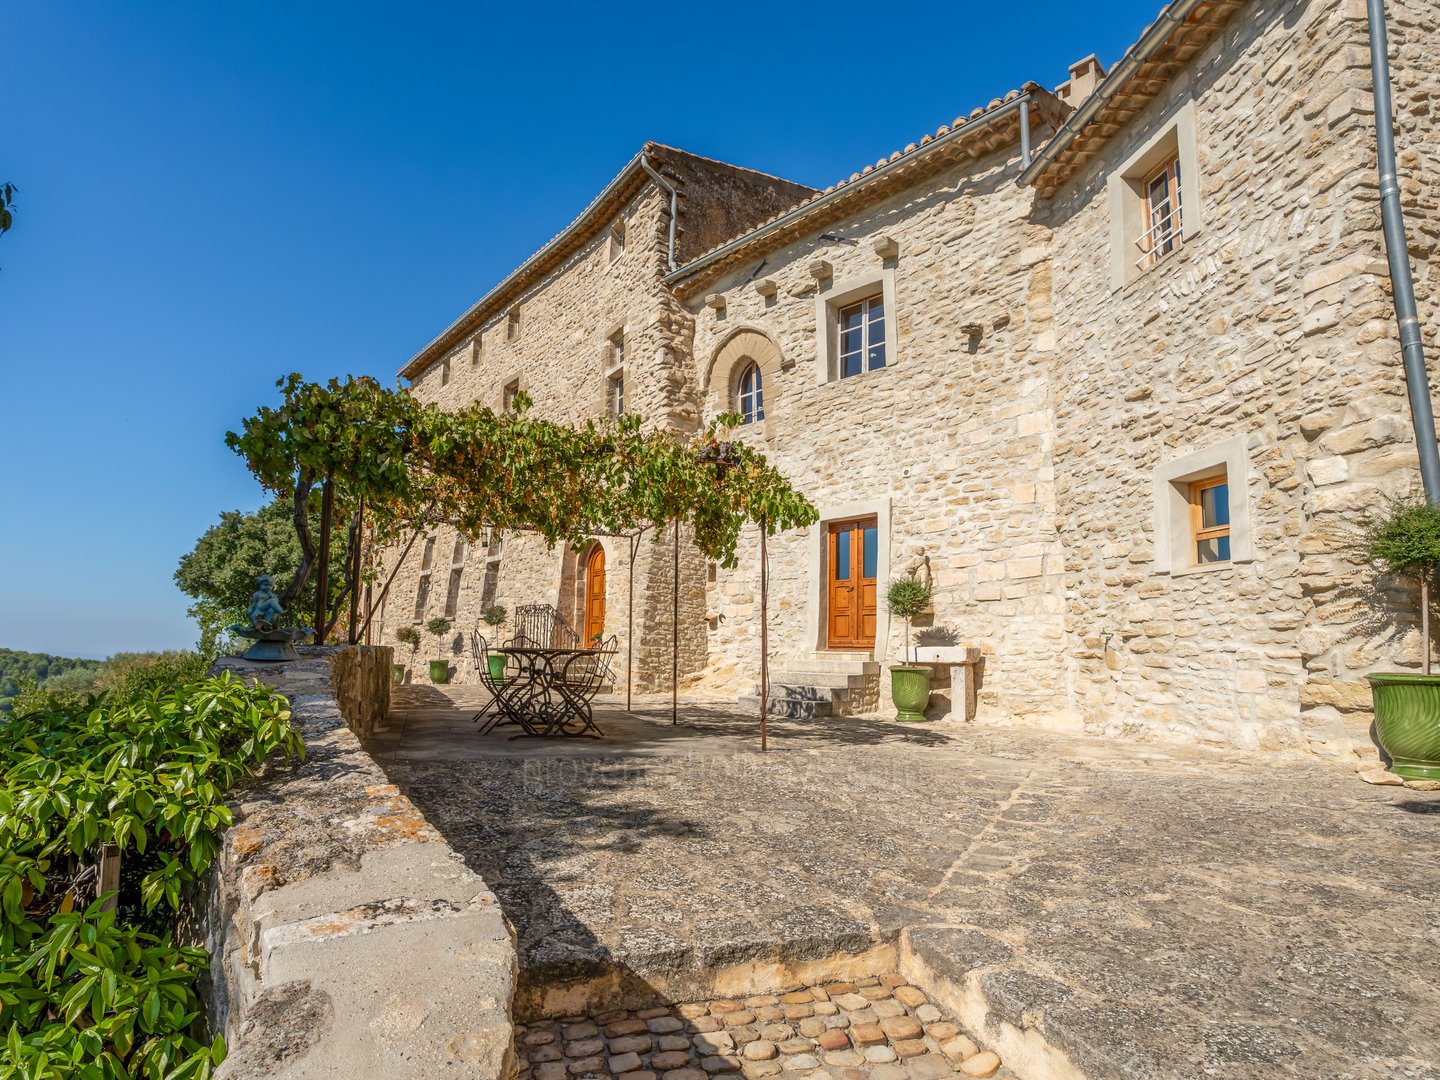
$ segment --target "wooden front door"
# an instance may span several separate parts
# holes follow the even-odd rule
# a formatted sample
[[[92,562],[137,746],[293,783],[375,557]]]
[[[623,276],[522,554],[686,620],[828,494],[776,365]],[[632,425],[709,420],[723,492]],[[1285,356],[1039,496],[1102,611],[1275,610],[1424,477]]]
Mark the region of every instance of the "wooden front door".
[[[840,650],[866,650],[874,648],[876,629],[878,531],[876,519],[870,518],[831,523],[828,527],[827,555],[828,619],[827,648]]]
[[[603,636],[605,621],[606,589],[605,570],[605,551],[598,543],[593,549],[586,562],[585,583],[585,595],[584,644],[588,645],[597,637]]]

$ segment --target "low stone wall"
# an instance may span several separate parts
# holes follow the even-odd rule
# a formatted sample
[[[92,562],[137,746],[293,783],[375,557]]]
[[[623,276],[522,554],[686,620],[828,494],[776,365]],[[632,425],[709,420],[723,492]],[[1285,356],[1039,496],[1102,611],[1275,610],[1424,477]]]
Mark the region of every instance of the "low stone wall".
[[[491,891],[387,779],[360,743],[388,708],[392,650],[387,647],[303,649],[300,663],[260,664],[227,658],[218,669],[273,686],[287,696],[308,750],[305,761],[273,765],[231,801],[236,823],[226,833],[197,910],[199,936],[212,954],[209,1002],[211,1027],[224,1034],[231,1053],[217,1075],[225,1080],[260,1078],[377,1077],[504,1077],[513,1067],[511,1004],[516,975],[514,938]]]

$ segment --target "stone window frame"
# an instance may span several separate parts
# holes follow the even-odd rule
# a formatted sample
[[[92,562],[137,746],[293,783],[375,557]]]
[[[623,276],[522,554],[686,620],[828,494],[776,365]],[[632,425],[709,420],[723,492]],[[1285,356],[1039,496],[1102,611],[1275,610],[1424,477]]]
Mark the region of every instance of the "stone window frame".
[[[446,386],[451,382],[452,370],[451,358],[447,356],[440,362],[440,387]]]
[[[775,407],[780,398],[779,382],[781,374],[793,367],[793,362],[787,362],[775,340],[768,332],[756,325],[742,325],[729,332],[716,349],[706,370],[702,390],[709,416],[738,411],[736,391],[740,375],[751,361],[758,367],[765,392],[765,418],[746,425],[746,431],[764,435],[769,418],[775,415]]]
[[[519,341],[523,330],[523,307],[519,304],[515,304],[507,311],[505,325],[505,338],[508,343],[514,343]]]
[[[807,560],[807,584],[805,640],[816,653],[827,653],[828,591],[826,577],[826,543],[829,523],[871,517],[875,518],[877,530],[877,583],[881,590],[891,578],[891,499],[887,496],[879,499],[817,506],[819,520],[809,528],[806,542]],[[882,663],[886,661],[891,620],[887,605],[882,601],[877,604],[875,641],[871,658]]]
[[[419,625],[423,622],[429,599],[436,537],[433,535],[426,538],[422,553],[420,570],[417,580],[416,601],[411,625]]]
[[[1106,194],[1110,223],[1110,281],[1112,293],[1124,288],[1159,268],[1174,263],[1183,250],[1203,232],[1204,223],[1200,184],[1195,100],[1186,96],[1156,131],[1107,176]],[[1179,191],[1180,213],[1179,243],[1174,254],[1144,266],[1143,251],[1136,245],[1148,228],[1145,221],[1146,183],[1169,160],[1176,159],[1180,175]]]
[[[1256,560],[1249,500],[1250,467],[1247,438],[1239,435],[1161,463],[1153,471],[1154,527],[1154,565],[1156,571],[1174,576],[1221,571]],[[1201,564],[1195,560],[1191,484],[1224,474],[1229,488],[1230,536],[1230,561]]]
[[[607,246],[608,264],[613,265],[624,256],[626,250],[627,230],[627,224],[623,216],[619,216],[612,222],[607,233]]]
[[[502,383],[499,399],[499,412],[503,414],[514,411],[514,398],[521,392],[528,388],[523,373],[517,373]]]
[[[456,618],[461,584],[468,555],[469,545],[463,534],[457,534],[450,563],[443,617],[452,619]]]
[[[886,326],[886,368],[893,367],[900,359],[897,347],[898,333],[895,274],[894,267],[886,267],[838,281],[817,292],[815,306],[817,352],[816,363],[816,385],[842,382],[838,368],[839,350],[839,313],[843,308],[879,294],[884,307]],[[865,371],[851,378],[861,378],[873,372]]]
[[[603,394],[602,413],[616,417],[623,415],[624,403],[625,347],[629,329],[627,324],[621,323],[613,326],[606,336],[602,354],[602,388]],[[617,389],[619,395],[617,408]]]
[[[482,336],[478,331],[469,344],[470,365],[474,367],[479,365],[483,357],[483,347]]]
[[[606,409],[609,415],[618,418],[624,415],[625,407],[624,371],[623,365],[607,372],[605,378]]]
[[[481,613],[493,606],[498,595],[499,577],[504,549],[504,538],[501,530],[492,528],[487,539],[486,552],[483,560],[484,568],[481,593]]]

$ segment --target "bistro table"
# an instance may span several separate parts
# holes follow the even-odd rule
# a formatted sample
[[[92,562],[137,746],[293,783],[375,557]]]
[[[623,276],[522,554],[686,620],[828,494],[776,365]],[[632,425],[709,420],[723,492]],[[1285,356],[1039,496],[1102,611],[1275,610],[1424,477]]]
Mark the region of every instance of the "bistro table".
[[[604,735],[594,722],[590,703],[600,683],[596,662],[575,664],[578,658],[598,658],[601,650],[594,648],[555,648],[503,646],[497,650],[515,658],[519,672],[508,676],[497,697],[497,708],[522,728],[522,734],[513,737],[565,735],[576,736],[592,731],[597,735]]]

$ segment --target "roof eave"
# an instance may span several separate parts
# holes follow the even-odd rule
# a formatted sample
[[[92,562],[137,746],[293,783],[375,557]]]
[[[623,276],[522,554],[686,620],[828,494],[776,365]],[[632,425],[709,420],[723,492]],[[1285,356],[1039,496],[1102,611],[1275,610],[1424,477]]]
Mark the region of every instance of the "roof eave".
[[[1056,163],[1062,154],[1075,143],[1085,129],[1104,109],[1137,72],[1141,66],[1168,43],[1176,30],[1184,25],[1191,14],[1216,0],[1172,0],[1142,35],[1067,119],[1053,137],[1042,146],[1016,181],[1019,186],[1042,186],[1038,183]]]
[[[479,323],[500,299],[514,290],[530,271],[594,224],[594,218],[601,208],[611,203],[626,186],[647,175],[642,166],[642,159],[651,152],[653,144],[647,143],[585,208],[569,226],[543,246],[486,293],[410,359],[399,371],[399,378],[412,379],[454,346]]]
[[[839,200],[854,198],[856,194],[887,180],[897,172],[933,155],[943,152],[1018,110],[1023,101],[1035,101],[1038,95],[1053,96],[1037,84],[1028,83],[1011,98],[909,152],[892,159],[857,180],[842,183],[753,230],[745,233],[665,276],[664,283],[672,288],[703,274],[707,269],[738,251],[777,232],[782,232],[806,217],[818,214]]]

